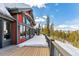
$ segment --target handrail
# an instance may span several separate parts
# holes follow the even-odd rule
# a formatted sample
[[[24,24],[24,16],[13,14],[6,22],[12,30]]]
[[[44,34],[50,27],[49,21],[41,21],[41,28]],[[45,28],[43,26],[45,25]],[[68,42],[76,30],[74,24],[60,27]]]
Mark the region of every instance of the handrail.
[[[49,48],[50,52],[50,56],[60,56],[58,55],[65,56],[71,56],[71,54],[64,49],[58,44],[53,40],[52,40],[47,36],[45,35],[46,40],[48,43]]]
[[[54,48],[56,48],[61,55],[64,56],[71,56],[71,54],[69,53],[59,45],[55,42],[52,41],[53,46],[54,44]]]

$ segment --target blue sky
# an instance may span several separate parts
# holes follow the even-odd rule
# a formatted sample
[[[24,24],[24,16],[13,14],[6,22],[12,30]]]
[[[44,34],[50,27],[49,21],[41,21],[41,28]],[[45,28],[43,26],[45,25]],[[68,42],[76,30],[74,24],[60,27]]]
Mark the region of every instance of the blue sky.
[[[43,8],[33,7],[33,12],[34,12],[35,17],[41,17],[45,15],[48,15],[50,17],[51,21],[54,21],[55,22],[55,24],[58,24],[59,25],[59,24],[63,24],[65,21],[67,21],[67,20],[72,20],[72,19],[78,18],[79,19],[79,4],[69,4],[67,3],[67,4],[64,4],[62,3],[62,4],[59,4],[57,5],[54,3],[45,4],[46,7],[42,7]],[[52,17],[52,16],[54,16]],[[55,17],[53,18],[53,17]]]
[[[68,26],[71,25],[78,25],[79,21],[79,4],[77,3],[58,3],[60,4],[54,3],[47,3],[49,4],[45,4],[44,7],[39,8],[34,6],[31,8],[33,8],[34,16],[37,17],[42,18],[43,16],[48,15],[50,17],[50,21],[53,22],[54,22],[55,25],[63,25],[63,24]],[[39,19],[37,19],[41,21],[43,20]]]

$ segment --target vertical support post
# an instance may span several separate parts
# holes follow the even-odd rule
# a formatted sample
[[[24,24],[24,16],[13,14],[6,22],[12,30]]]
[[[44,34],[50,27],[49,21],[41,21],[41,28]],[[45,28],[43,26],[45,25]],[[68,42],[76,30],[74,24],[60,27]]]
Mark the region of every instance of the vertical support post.
[[[17,45],[18,43],[18,13],[17,15],[16,26],[17,35],[16,33],[17,39],[16,37],[17,41]]]
[[[11,32],[12,38],[11,36],[12,42],[12,44],[17,44],[16,36],[17,38],[16,33],[17,35],[16,30],[16,21],[15,21],[11,23]]]
[[[50,56],[54,56],[54,45],[52,44],[52,40],[50,40]]]

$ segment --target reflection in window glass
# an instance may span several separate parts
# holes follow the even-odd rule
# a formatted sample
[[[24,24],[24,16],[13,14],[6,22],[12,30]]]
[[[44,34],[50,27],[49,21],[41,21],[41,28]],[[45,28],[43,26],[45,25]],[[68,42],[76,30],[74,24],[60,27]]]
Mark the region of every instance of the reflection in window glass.
[[[23,17],[23,23],[25,23],[25,17]]]
[[[4,40],[10,39],[10,22],[8,21],[3,21],[4,27]]]
[[[21,39],[23,35],[22,34],[22,25],[20,25],[20,37]]]
[[[25,26],[21,25],[20,26],[20,38],[24,38],[26,34],[25,31]]]
[[[22,25],[20,25],[20,33],[22,33]]]
[[[30,23],[28,19],[26,17],[26,24],[29,25],[30,25]]]
[[[23,32],[25,32],[25,26],[23,26],[22,29]]]
[[[30,28],[26,27],[26,39],[29,39],[29,29]]]

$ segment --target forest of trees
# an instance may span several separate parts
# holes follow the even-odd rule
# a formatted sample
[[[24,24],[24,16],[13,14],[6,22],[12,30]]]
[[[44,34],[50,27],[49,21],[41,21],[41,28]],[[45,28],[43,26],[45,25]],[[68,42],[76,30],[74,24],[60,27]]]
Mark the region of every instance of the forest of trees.
[[[47,24],[44,28],[41,29],[41,33],[44,34],[48,35],[51,37],[53,38],[51,39],[58,40],[65,42],[66,41],[76,47],[79,48],[79,30],[75,31],[65,31],[67,32],[60,30],[54,30],[54,26],[52,22],[52,24],[48,26],[49,23],[48,22],[47,20]],[[48,20],[50,19],[46,19]],[[49,35],[49,34],[50,34],[51,35]]]
[[[79,31],[78,30],[76,31],[71,31],[65,32],[61,30],[55,30],[55,31],[50,28],[50,37],[52,37],[52,39],[57,40],[59,40],[65,42],[66,41],[70,43],[78,48],[79,48]],[[48,34],[49,32],[47,27],[46,27],[42,28],[42,29],[41,33],[44,34]]]

